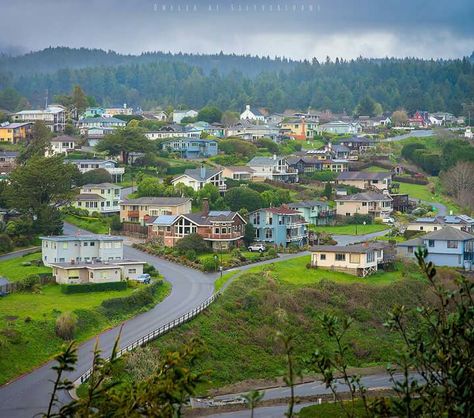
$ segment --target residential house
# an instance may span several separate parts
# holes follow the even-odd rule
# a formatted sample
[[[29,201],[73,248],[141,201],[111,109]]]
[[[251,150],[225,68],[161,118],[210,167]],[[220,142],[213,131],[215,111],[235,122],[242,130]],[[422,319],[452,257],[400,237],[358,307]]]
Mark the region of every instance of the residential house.
[[[246,221],[238,212],[226,211],[209,211],[208,202],[205,200],[203,204],[203,208],[202,212],[196,213],[188,213],[180,215],[161,215],[148,224],[148,237],[152,239],[158,239],[162,241],[165,246],[172,247],[182,238],[191,234],[196,233],[200,235],[209,245],[213,250],[224,250],[234,246],[240,246],[244,237]]]
[[[340,174],[337,178],[336,183],[338,185],[340,184],[352,186],[358,188],[362,190],[371,190],[376,189],[381,191],[384,190],[389,190],[392,180],[392,174],[389,172],[375,172],[353,171],[345,171]]]
[[[176,152],[180,154],[181,158],[191,159],[194,158],[205,158],[217,155],[218,151],[218,143],[214,140],[182,138],[178,138],[161,143],[162,149],[171,152]]]
[[[219,138],[223,138],[225,134],[225,129],[223,125],[218,123],[209,124],[208,122],[202,121],[196,121],[198,122],[187,124],[186,126],[186,130],[198,133],[200,138],[205,134],[211,135],[211,136]]]
[[[388,218],[392,212],[392,199],[388,194],[376,192],[364,192],[345,196],[340,196],[335,199],[336,205],[336,214],[342,216],[353,216],[357,214],[362,215],[370,215],[375,218]]]
[[[473,262],[474,258],[474,235],[446,225],[442,229],[428,233],[418,238],[413,239],[397,244],[397,254],[403,258],[415,258],[415,254],[418,247],[425,247],[428,251],[427,261],[439,266],[447,266],[467,269],[472,270],[474,266]]]
[[[112,177],[115,182],[120,182],[125,171],[125,168],[119,167],[116,161],[112,160],[106,160],[84,159],[79,159],[75,160],[67,160],[64,162],[76,165],[80,172],[83,173],[98,169],[105,169]]]
[[[65,107],[58,105],[49,105],[46,109],[40,110],[25,110],[15,113],[13,117],[16,122],[31,122],[42,121],[50,128],[52,132],[63,132],[66,124],[67,112]]]
[[[472,217],[465,215],[447,215],[441,216],[418,218],[414,221],[410,222],[407,226],[407,231],[416,231],[431,232],[439,230],[445,227],[451,227],[469,233],[474,233],[474,220]]]
[[[111,129],[122,128],[126,126],[126,122],[120,119],[113,117],[98,117],[86,118],[78,120],[76,124],[79,130],[82,135],[89,135],[89,133],[95,137],[99,136],[99,131],[102,131],[102,136],[110,132]]]
[[[298,211],[303,217],[307,223],[314,225],[326,225],[330,224],[333,220],[335,215],[335,211],[330,208],[328,202],[316,201],[303,201],[299,202],[287,204],[289,208]]]
[[[102,117],[105,113],[106,115],[106,111],[104,108],[100,107],[88,107],[84,112],[84,113],[80,115],[80,119],[85,119],[89,118]]]
[[[328,155],[325,153],[319,155],[309,154],[312,156],[302,156],[288,157],[287,161],[290,168],[295,170],[300,174],[321,171],[346,172],[349,168],[349,162],[346,160],[341,160],[325,159]]]
[[[89,213],[98,212],[102,214],[118,213],[120,210],[120,197],[121,187],[111,183],[102,183],[100,184],[88,184],[84,185],[80,188],[80,192],[76,197],[72,205],[77,208],[87,210]]]
[[[253,112],[250,108],[250,105],[246,105],[246,106],[245,110],[241,113],[240,118],[242,120],[255,121],[259,121],[263,122],[265,121],[265,117],[257,110],[253,110]]]
[[[117,282],[129,279],[136,279],[139,275],[143,274],[143,267],[146,263],[141,261],[131,260],[116,260],[118,261],[99,262],[101,261],[80,262],[58,263],[51,263],[52,274],[58,284],[67,284],[102,283]]]
[[[54,263],[61,263],[122,260],[123,258],[123,238],[117,236],[101,235],[63,235],[59,236],[48,236],[40,237],[42,244],[42,260],[45,266],[49,267]]]
[[[121,106],[106,108],[105,110],[105,114],[112,116],[120,115],[124,115],[129,116],[133,115],[133,109],[129,107],[128,108],[126,103]]]
[[[383,263],[384,255],[384,245],[379,243],[365,242],[366,243],[343,246],[333,245],[319,245],[311,247],[311,266],[317,268],[323,268],[347,273],[361,277],[365,277],[376,272],[379,265]]]
[[[182,197],[141,197],[134,199],[127,199],[121,202],[120,203],[120,218],[122,222],[127,222],[140,223],[141,225],[145,225],[149,217],[157,217],[161,215],[178,215],[191,212],[191,199]]]
[[[252,168],[245,166],[231,166],[227,167],[223,167],[223,177],[239,181],[248,181],[252,180],[252,178],[255,172]]]
[[[390,193],[391,198],[392,196],[393,202],[392,200],[393,211],[405,213],[409,208],[410,206],[409,194],[398,194]]]
[[[291,244],[302,246],[308,243],[308,223],[298,210],[292,209],[285,205],[280,207],[259,209],[249,214],[249,221],[254,227],[256,231],[255,241],[286,247]]]
[[[166,112],[162,110],[155,110],[157,111],[153,111],[143,112],[142,115],[145,119],[163,121],[161,122],[165,122],[168,120],[168,116]]]
[[[352,134],[356,134],[361,131],[360,125],[350,122],[345,122],[338,120],[340,121],[334,121],[319,125],[318,132],[325,132],[340,135]]]
[[[156,131],[145,132],[145,136],[149,139],[152,140],[174,138],[193,138],[200,139],[201,131],[193,128],[187,128],[181,125],[175,124],[170,124],[160,128]]]
[[[51,139],[50,144],[50,149],[46,151],[46,155],[52,155],[63,154],[67,155],[68,153],[73,152],[79,143],[79,139],[71,136],[65,135],[60,135]]]
[[[426,127],[430,125],[429,114],[427,111],[416,111],[414,115],[410,118],[408,120],[409,126],[413,127],[417,127],[421,128],[422,127]]]
[[[284,135],[296,140],[305,140],[314,138],[318,128],[318,122],[308,120],[304,117],[296,118],[284,119],[280,124],[280,134]]]
[[[12,144],[16,144],[20,142],[30,138],[32,129],[33,123],[30,122],[14,123],[5,122],[5,123],[0,124],[0,142],[7,142]]]
[[[246,140],[255,141],[261,138],[266,138],[275,139],[279,138],[279,129],[276,125],[262,124],[255,124],[248,120],[241,120],[235,124],[226,128],[225,133],[225,137],[235,137]]]
[[[194,110],[190,109],[192,110],[177,110],[173,111],[173,115],[172,118],[173,122],[178,124],[181,123],[184,118],[195,118],[198,116],[198,112]]]
[[[266,179],[288,183],[293,183],[298,182],[298,172],[292,168],[289,167],[286,158],[284,157],[274,155],[273,157],[255,157],[246,165],[254,171],[253,178],[257,180],[264,180]]]
[[[19,152],[15,151],[0,151],[0,174],[2,175],[8,173],[10,173],[16,166],[17,165],[16,160],[19,154]]]
[[[339,145],[343,145],[351,150],[351,154],[359,155],[364,153],[371,149],[375,149],[376,142],[373,140],[367,138],[354,136],[354,137],[340,139],[338,142]]]
[[[226,188],[225,182],[222,175],[223,169],[208,168],[204,166],[199,167],[201,168],[193,169],[186,169],[183,175],[179,175],[172,180],[172,184],[175,185],[179,183],[183,183],[185,185],[193,188],[193,190],[197,191],[203,188],[207,184],[211,184],[217,187],[220,192],[225,192]]]

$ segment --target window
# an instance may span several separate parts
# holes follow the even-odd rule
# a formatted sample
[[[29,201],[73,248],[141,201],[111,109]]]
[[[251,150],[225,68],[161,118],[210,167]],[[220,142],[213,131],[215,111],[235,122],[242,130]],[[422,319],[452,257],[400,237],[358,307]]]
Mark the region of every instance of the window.
[[[326,254],[321,254],[320,257],[321,260],[326,260]]]
[[[84,248],[86,246],[88,246],[88,242],[84,242],[83,244]]]
[[[447,248],[451,248],[454,249],[458,248],[458,241],[449,241],[448,239],[447,244]]]
[[[265,238],[268,239],[272,239],[273,235],[273,230],[271,229],[266,229],[265,232]]]
[[[367,262],[374,262],[375,258],[375,254],[372,250],[372,252],[367,253]]]
[[[360,263],[360,254],[352,253],[350,255],[350,263],[356,264]]]
[[[128,273],[131,274],[135,274],[136,273],[136,269],[134,268],[132,269],[128,269]]]
[[[367,206],[367,202],[362,202],[362,206],[364,207]]]
[[[434,247],[435,245],[435,244],[434,240],[428,240],[428,246],[430,247]]]
[[[115,242],[114,244],[114,248],[118,249],[116,248],[121,248],[122,245],[121,242]]]
[[[68,248],[68,244],[69,243],[65,242],[63,244],[63,249],[67,249]]]
[[[423,231],[423,228],[425,227],[421,226],[420,227],[420,231]]]
[[[90,242],[89,245],[91,246],[95,246],[95,242]]]
[[[415,247],[411,246],[408,246],[407,251],[408,253],[413,254],[413,248]]]
[[[345,261],[346,257],[345,258],[345,254],[340,253],[336,253],[335,256],[335,260],[338,261]]]

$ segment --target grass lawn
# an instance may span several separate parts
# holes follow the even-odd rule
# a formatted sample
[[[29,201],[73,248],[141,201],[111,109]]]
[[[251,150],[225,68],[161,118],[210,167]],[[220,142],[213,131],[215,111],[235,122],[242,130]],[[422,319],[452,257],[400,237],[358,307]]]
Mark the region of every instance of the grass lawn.
[[[215,281],[214,286],[215,291],[219,291],[224,285],[227,281],[236,275],[240,274],[240,270],[234,270],[226,273],[225,273]]]
[[[458,205],[454,203],[448,198],[442,195],[438,192],[434,194],[430,192],[431,186],[429,185],[421,185],[399,182],[398,183],[400,184],[399,193],[408,194],[411,198],[423,200],[428,202],[432,202],[444,204],[448,209],[453,211],[453,213],[460,213],[461,211]],[[439,179],[433,177],[429,179],[435,182]],[[436,188],[439,190],[439,187]]]
[[[305,407],[301,409],[298,415],[299,418],[324,418],[328,417],[335,418],[346,418],[347,414],[340,404],[336,403],[329,402],[318,405],[313,405]],[[354,418],[366,418],[367,414],[362,400],[356,400],[354,407]],[[352,407],[348,400],[345,407],[350,412]]]
[[[41,253],[28,254],[28,255],[11,259],[0,261],[0,275],[6,278],[10,281],[17,281],[22,279],[32,274],[49,273],[51,272],[51,268],[43,266],[22,266],[22,263],[25,263],[37,260],[41,260]]]
[[[69,214],[64,216],[64,221],[72,224],[80,228],[91,232],[97,234],[108,234],[109,232],[110,225],[106,218],[81,217]]]
[[[315,269],[307,269],[306,266],[310,261],[310,255],[273,263],[269,265],[260,266],[250,269],[249,272],[256,273],[261,273],[265,271],[271,271],[276,280],[286,283],[301,286],[317,283],[323,280],[329,280],[334,282],[347,284],[363,282],[368,285],[387,285],[396,282],[406,276],[403,272],[402,265],[397,265],[396,271],[387,271],[389,272],[380,271],[364,279],[348,274],[321,268]],[[421,279],[421,275],[416,268],[411,271],[412,277]]]
[[[232,253],[224,253],[220,254],[219,252],[210,252],[212,253],[207,253],[200,255],[196,258],[201,262],[209,257],[213,257],[217,256],[218,260],[222,260],[222,264],[225,268],[228,264],[233,258]],[[259,261],[260,257],[260,253],[256,252],[245,251],[241,251],[241,253],[248,261],[255,262]]]
[[[362,170],[364,172],[387,172],[388,170],[378,166],[370,166]]]
[[[305,149],[318,149],[325,145],[325,143],[321,140],[312,140],[308,141],[304,141],[298,142],[302,144],[302,148]]]
[[[59,352],[65,341],[55,335],[55,321],[61,312],[73,312],[77,319],[75,338],[78,341],[83,341],[109,328],[114,326],[146,309],[142,307],[133,312],[109,315],[100,306],[105,299],[127,296],[134,292],[132,288],[122,291],[93,292],[81,294],[63,294],[58,285],[47,285],[42,287],[40,293],[13,293],[4,298],[0,298],[0,345],[2,354],[0,358],[0,385],[23,373],[27,372],[48,360]],[[171,285],[165,281],[155,294],[155,303],[161,301],[169,294]]]
[[[355,235],[356,231],[356,225],[348,225],[326,226],[319,226],[311,225],[310,228],[312,231],[319,232],[325,232],[329,234],[340,235]],[[390,228],[390,226],[385,224],[370,224],[366,225],[357,225],[357,235],[364,235],[381,231],[385,230]]]

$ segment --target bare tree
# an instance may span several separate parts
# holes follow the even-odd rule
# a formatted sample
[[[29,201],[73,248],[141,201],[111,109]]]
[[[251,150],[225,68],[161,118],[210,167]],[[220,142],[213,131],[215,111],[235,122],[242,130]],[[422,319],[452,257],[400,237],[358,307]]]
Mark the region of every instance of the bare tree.
[[[440,175],[440,178],[444,187],[448,193],[454,197],[461,206],[473,209],[474,207],[474,163],[470,162],[458,162],[455,166]]]

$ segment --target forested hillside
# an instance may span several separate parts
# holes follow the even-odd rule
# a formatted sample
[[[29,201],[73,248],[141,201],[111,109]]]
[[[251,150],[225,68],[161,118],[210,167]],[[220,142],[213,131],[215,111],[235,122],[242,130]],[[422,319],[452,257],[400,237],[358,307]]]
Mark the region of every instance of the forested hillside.
[[[447,111],[461,115],[463,103],[472,103],[474,95],[474,64],[467,58],[460,60],[381,59],[377,60],[368,59],[324,61],[298,62],[220,55],[211,56],[175,55],[156,53],[134,57],[96,50],[76,50],[61,48],[31,54],[21,57],[0,59],[0,88],[13,87],[30,101],[31,106],[42,105],[46,89],[51,97],[71,91],[74,84],[80,84],[87,94],[95,97],[97,102],[106,105],[126,103],[147,108],[157,105],[182,105],[199,108],[211,103],[223,109],[239,110],[247,103],[257,106],[267,106],[272,111],[281,111],[288,108],[299,109],[314,108],[351,113],[363,97],[369,96],[389,111],[402,107],[411,112],[420,109],[431,111]],[[50,72],[61,65],[69,67]],[[31,69],[27,74],[24,70],[24,65]],[[48,60],[49,55],[55,59]]]

